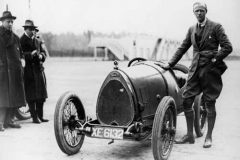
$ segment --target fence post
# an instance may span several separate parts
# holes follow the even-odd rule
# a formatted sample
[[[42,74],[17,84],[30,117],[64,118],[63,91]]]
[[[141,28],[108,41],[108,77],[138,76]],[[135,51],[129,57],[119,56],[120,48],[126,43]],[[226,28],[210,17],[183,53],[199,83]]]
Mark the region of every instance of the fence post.
[[[94,60],[97,60],[97,47],[95,45],[94,50]]]

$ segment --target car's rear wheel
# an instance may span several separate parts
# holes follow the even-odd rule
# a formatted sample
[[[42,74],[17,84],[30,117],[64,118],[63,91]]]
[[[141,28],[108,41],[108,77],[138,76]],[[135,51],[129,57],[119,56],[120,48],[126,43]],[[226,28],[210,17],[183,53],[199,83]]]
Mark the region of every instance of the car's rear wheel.
[[[24,106],[17,109],[15,113],[15,117],[20,120],[26,120],[31,118],[31,115],[30,114],[28,105],[26,106]]]
[[[172,149],[175,135],[176,131],[176,112],[175,108],[176,106],[173,98],[168,96],[165,96],[161,101],[157,109],[154,120],[153,124],[152,139],[152,145],[153,155],[155,160],[164,160],[168,159]]]
[[[193,105],[194,110],[195,114],[195,120],[194,125],[196,134],[198,137],[202,137],[206,129],[206,124],[207,114],[206,109],[204,105],[202,94],[200,94],[200,95],[196,97]]]
[[[85,110],[79,98],[75,93],[71,92],[65,92],[59,99],[56,106],[54,117],[54,125],[55,135],[58,145],[63,152],[69,155],[72,155],[77,153],[80,149],[83,143],[85,136],[86,135],[81,134],[75,129],[79,127],[79,122],[85,123],[86,119]]]

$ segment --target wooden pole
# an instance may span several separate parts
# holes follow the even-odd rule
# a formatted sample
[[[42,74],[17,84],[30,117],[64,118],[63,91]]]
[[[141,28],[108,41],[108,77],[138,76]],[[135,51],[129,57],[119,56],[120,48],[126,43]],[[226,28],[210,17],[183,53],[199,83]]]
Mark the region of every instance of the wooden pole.
[[[105,61],[108,60],[108,48],[106,46],[104,51],[105,51],[104,61],[105,59]]]
[[[28,0],[28,4],[29,12],[29,19],[31,19],[31,2],[32,1]]]
[[[6,4],[6,11],[8,11],[8,4]]]
[[[95,45],[94,50],[94,59],[96,62],[97,58],[97,47]]]

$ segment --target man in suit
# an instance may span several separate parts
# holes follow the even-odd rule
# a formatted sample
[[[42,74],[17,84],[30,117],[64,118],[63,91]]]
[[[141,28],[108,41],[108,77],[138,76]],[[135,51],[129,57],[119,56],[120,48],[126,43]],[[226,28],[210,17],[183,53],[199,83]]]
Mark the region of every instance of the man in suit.
[[[25,22],[24,29],[25,33],[21,36],[20,40],[24,55],[25,55],[26,65],[24,69],[25,90],[27,103],[28,103],[30,112],[33,120],[33,123],[48,122],[48,120],[43,118],[43,106],[45,101],[48,96],[47,94],[46,81],[43,64],[45,62],[46,56],[45,50],[42,47],[41,42],[34,37],[34,35],[33,31],[37,28],[31,20],[26,20]]]
[[[21,107],[26,105],[26,101],[25,97],[23,77],[23,68],[22,63],[24,63],[24,56],[22,53],[20,44],[19,37],[12,32],[13,21],[17,18],[12,15],[10,11],[5,11],[0,18],[0,21],[2,21],[2,26],[0,26],[0,131],[4,131],[4,129],[8,127],[15,128],[21,128],[21,126],[15,123],[14,120],[15,112],[17,108]]]
[[[214,127],[216,116],[216,111],[215,106],[216,100],[219,96],[221,92],[222,88],[222,80],[221,76],[227,68],[227,67],[223,60],[226,57],[232,52],[232,46],[221,24],[212,21],[206,17],[207,9],[207,5],[204,3],[196,2],[193,6],[193,11],[197,19],[198,23],[195,25],[189,28],[188,32],[180,47],[177,50],[170,61],[166,64],[161,67],[168,69],[176,64],[191,46],[193,44],[193,57],[189,72],[185,91],[183,93],[183,104],[187,125],[187,134],[180,139],[176,140],[175,143],[180,144],[186,143],[188,142],[192,144],[195,140],[193,134],[194,115],[194,111],[192,106],[195,97],[201,93],[203,93],[203,97],[207,113],[208,121],[208,129],[206,137],[204,143],[203,147],[207,148],[211,147],[212,143],[212,132]],[[221,49],[217,50],[220,44]]]

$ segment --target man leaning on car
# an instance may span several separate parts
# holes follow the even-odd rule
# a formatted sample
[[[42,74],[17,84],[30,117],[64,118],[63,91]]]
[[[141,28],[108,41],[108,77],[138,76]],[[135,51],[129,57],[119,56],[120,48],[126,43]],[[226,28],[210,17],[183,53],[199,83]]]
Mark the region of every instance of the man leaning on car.
[[[180,139],[174,141],[178,144],[189,143],[193,144],[195,141],[193,134],[193,130],[194,118],[195,117],[192,105],[195,97],[201,93],[203,93],[203,97],[207,113],[208,121],[208,129],[207,133],[203,147],[207,148],[211,147],[212,143],[212,132],[214,127],[216,116],[216,111],[215,106],[216,100],[219,96],[221,92],[223,84],[221,76],[227,68],[227,67],[223,60],[226,57],[232,52],[232,45],[229,40],[221,24],[212,21],[206,17],[207,10],[207,6],[205,3],[197,2],[193,4],[193,12],[198,20],[197,24],[190,27],[186,36],[181,45],[173,56],[169,63],[162,66],[163,68],[168,69],[173,66],[179,61],[189,48],[193,45],[193,57],[192,62],[190,67],[187,81],[186,88],[183,94],[183,104],[187,125],[187,134]],[[217,50],[220,44],[221,49]]]

